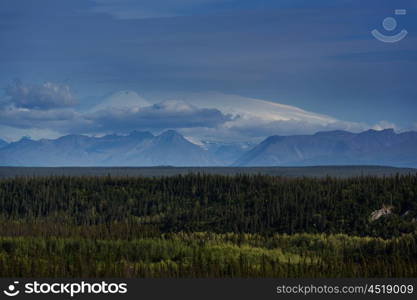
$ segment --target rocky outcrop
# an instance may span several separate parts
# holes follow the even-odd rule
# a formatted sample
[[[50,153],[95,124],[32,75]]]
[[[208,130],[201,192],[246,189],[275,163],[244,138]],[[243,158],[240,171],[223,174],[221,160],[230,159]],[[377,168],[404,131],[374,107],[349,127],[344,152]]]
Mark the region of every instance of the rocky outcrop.
[[[383,205],[381,209],[377,210],[372,212],[370,216],[370,221],[375,221],[384,216],[392,214],[392,211],[394,207],[390,205]]]

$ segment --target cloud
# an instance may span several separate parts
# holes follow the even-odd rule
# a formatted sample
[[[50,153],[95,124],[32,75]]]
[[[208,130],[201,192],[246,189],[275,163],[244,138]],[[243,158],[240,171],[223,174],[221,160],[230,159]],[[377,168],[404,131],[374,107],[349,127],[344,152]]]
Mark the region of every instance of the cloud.
[[[6,98],[5,102],[19,108],[47,110],[57,108],[71,107],[77,104],[76,100],[69,87],[69,86],[50,82],[46,82],[40,85],[26,85],[17,80],[14,84],[8,85],[5,89]]]
[[[192,103],[201,107],[208,103],[222,112],[234,116],[231,120],[226,122],[217,128],[209,129],[195,128],[182,130],[185,134],[193,136],[199,136],[200,139],[215,140],[237,140],[242,141],[249,140],[256,141],[272,135],[312,134],[319,131],[342,130],[357,132],[368,129],[370,126],[366,124],[339,120],[330,116],[320,114],[304,110],[297,107],[259,99],[218,93],[196,94],[183,95],[183,98]]]
[[[212,128],[217,127],[233,119],[230,115],[224,114],[217,109],[203,108],[198,108],[185,102],[171,100],[140,108],[136,107],[130,108],[117,108],[105,109],[84,115],[85,122],[82,126],[87,125],[88,128],[79,129],[92,132],[129,131],[139,129],[159,130],[169,128],[188,128],[201,127]]]
[[[238,117],[233,120],[228,122],[217,128],[188,128],[181,131],[184,134],[192,136],[201,140],[228,141],[239,141],[252,142],[256,143],[269,136],[276,135],[296,135],[313,134],[321,131],[344,130],[352,132],[360,132],[369,129],[369,125],[361,123],[348,122],[337,120],[327,123],[318,123],[305,120],[280,120],[276,121],[266,120],[255,117],[250,118],[242,117]]]
[[[48,110],[8,107],[0,109],[0,125],[21,129],[51,129],[64,133],[62,134],[72,133],[95,134],[114,132],[128,132],[139,129],[146,130],[157,131],[169,128],[173,129],[201,127],[208,128],[214,128],[220,126],[226,122],[232,120],[232,117],[223,113],[216,109],[204,108],[199,108],[182,101],[165,101],[160,103],[142,107],[133,106],[129,107],[116,107],[110,106],[97,111],[83,112],[78,112],[72,109],[52,109]]]
[[[398,129],[396,125],[393,123],[388,121],[382,120],[373,126],[372,129],[377,130],[392,129],[396,130]]]
[[[417,122],[414,122],[412,123],[407,126],[403,128],[395,128],[395,131],[400,132],[398,133],[405,132],[413,131],[417,132]]]
[[[65,129],[70,124],[80,119],[81,114],[71,109],[42,110],[34,109],[9,107],[0,109],[0,125],[23,129],[30,129],[34,128],[39,129]]]
[[[43,139],[55,139],[61,137],[63,133],[60,133],[54,130],[48,129],[38,129],[34,128],[28,129],[27,128],[23,129],[12,127],[0,125],[0,134],[1,138],[8,142],[13,142],[18,140],[23,137],[28,136],[32,139],[36,140]]]

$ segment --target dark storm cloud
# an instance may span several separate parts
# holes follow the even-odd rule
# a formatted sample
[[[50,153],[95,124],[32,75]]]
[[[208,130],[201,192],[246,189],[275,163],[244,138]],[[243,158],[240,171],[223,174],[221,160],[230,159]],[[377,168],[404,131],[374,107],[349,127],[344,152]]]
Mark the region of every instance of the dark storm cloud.
[[[224,114],[217,109],[201,108],[195,107],[185,102],[179,101],[168,101],[134,110],[128,108],[103,110],[90,114],[83,116],[89,126],[83,130],[87,131],[89,130],[97,132],[118,131],[124,132],[138,129],[154,129],[156,130],[168,128],[182,128],[205,127],[210,128],[217,127],[226,122],[232,120],[231,116]]]
[[[93,112],[78,112],[72,109],[50,109],[46,110],[11,107],[6,107],[0,108],[0,125],[16,128],[25,129],[35,128],[38,129],[53,129],[59,132],[66,133],[89,133],[128,132],[139,129],[158,130],[169,128],[192,128],[197,127],[214,128],[219,126],[232,119],[232,117],[223,113],[216,109],[204,108],[197,108],[185,102],[179,101],[167,101],[147,107],[137,108],[116,108],[112,107]]]
[[[16,128],[25,129],[29,129],[33,128],[40,129],[52,129],[59,130],[67,128],[69,125],[80,121],[80,114],[71,109],[53,110],[24,109],[22,109],[11,107],[5,107],[0,109],[0,125]]]

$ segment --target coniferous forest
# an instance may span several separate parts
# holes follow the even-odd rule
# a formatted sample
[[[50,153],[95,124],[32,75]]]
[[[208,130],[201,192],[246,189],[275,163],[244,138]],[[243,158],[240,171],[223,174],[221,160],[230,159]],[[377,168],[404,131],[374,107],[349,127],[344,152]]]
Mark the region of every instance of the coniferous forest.
[[[0,277],[216,277],[417,277],[417,175],[400,175],[387,177],[317,178],[290,178],[262,175],[241,175],[229,176],[198,174],[155,178],[133,177],[73,177],[69,176],[4,178],[0,180]]]

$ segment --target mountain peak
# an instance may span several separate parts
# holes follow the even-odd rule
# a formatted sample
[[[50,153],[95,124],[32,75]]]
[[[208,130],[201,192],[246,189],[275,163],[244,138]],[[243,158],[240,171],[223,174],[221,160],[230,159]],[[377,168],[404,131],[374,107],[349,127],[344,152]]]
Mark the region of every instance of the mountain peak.
[[[334,130],[332,131],[320,131],[313,135],[318,136],[346,136],[353,135],[355,134],[347,131],[341,130]]]
[[[148,131],[142,131],[134,130],[136,131],[132,131],[129,135],[129,137],[137,139],[144,139],[153,138],[154,136],[153,134]]]
[[[368,130],[361,133],[361,134],[366,135],[394,135],[396,134],[393,128],[390,128],[381,130],[370,129]]]
[[[87,137],[85,135],[73,134],[67,134],[69,135],[65,135],[58,138],[58,140],[61,139],[71,139],[83,137]]]
[[[261,144],[267,144],[277,142],[284,138],[283,136],[277,135],[272,135],[274,136],[270,136],[266,138],[266,139],[261,142]]]
[[[360,133],[352,133],[344,131],[337,131],[321,132],[311,135],[271,136],[247,152],[236,145],[212,145],[204,148],[190,141],[180,133],[174,130],[167,130],[155,136],[145,131],[135,131],[127,135],[114,135],[97,138],[81,135],[69,135],[56,139],[35,141],[26,137],[17,142],[7,144],[0,148],[0,165],[41,166],[148,166],[164,165],[185,166],[209,166],[228,165],[234,160],[237,166],[300,166],[323,165],[386,165],[402,167],[417,167],[417,159],[415,152],[417,145],[417,133],[412,132],[396,134],[392,128],[380,131],[370,130]]]
[[[23,136],[21,139],[14,143],[25,143],[34,142],[30,136]]]
[[[169,130],[165,131],[158,136],[165,139],[166,138],[184,138],[181,134],[174,130]]]
[[[5,146],[9,144],[5,141],[1,139],[0,140],[0,147],[4,147]]]
[[[68,135],[62,136],[57,139],[57,141],[77,141],[89,139],[90,137],[84,135],[70,134]]]

